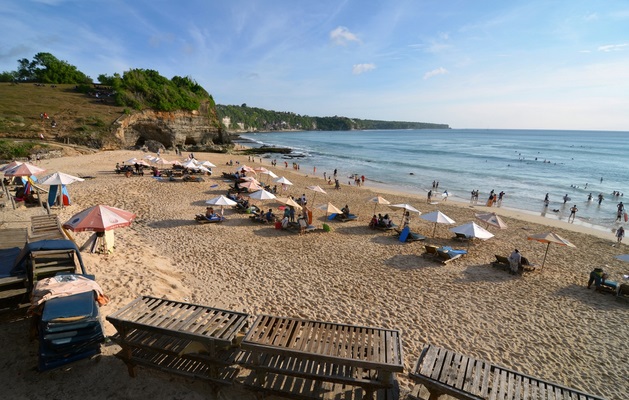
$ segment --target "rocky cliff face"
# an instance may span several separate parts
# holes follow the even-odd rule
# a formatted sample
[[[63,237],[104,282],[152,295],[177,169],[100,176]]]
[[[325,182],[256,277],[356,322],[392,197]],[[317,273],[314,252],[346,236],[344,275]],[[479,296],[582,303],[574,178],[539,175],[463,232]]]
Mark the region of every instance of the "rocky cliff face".
[[[203,104],[199,110],[189,111],[164,112],[149,110],[123,116],[114,123],[116,138],[122,142],[123,147],[143,146],[149,140],[160,142],[167,148],[186,145],[204,145],[211,144],[214,138],[219,136],[218,125],[214,112],[210,113],[208,104]]]

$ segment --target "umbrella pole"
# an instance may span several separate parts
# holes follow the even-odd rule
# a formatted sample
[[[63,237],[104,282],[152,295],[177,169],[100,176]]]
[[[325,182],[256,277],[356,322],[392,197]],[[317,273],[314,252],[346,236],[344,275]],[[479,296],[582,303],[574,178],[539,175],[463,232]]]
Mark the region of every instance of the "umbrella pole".
[[[550,246],[550,242],[547,244],[547,248],[544,255],[542,265],[540,268],[541,269],[544,267],[547,254]]]
[[[432,237],[434,238],[436,230],[437,223],[436,221],[434,225]]]

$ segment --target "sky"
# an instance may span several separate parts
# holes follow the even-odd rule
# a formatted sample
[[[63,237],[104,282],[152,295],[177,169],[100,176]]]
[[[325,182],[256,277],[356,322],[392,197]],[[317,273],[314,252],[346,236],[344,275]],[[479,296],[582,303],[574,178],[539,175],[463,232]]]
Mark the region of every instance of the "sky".
[[[548,129],[629,131],[629,1],[625,0],[495,0],[184,0],[3,0],[0,10],[0,71],[16,71],[19,59],[31,59],[41,51],[73,65],[93,79],[138,68],[156,70],[164,77],[189,76],[204,87],[218,104],[235,104],[313,116],[344,116],[353,118],[440,123],[459,129]]]

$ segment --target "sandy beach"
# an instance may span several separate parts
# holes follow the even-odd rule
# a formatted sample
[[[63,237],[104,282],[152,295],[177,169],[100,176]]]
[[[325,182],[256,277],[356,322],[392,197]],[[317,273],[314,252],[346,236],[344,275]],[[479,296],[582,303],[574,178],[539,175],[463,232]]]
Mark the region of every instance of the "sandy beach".
[[[362,187],[343,185],[340,191],[325,183],[322,176],[313,177],[284,168],[283,162],[272,168],[269,159],[248,163],[247,156],[207,153],[194,154],[198,160],[208,160],[217,165],[212,176],[199,183],[160,181],[149,176],[126,178],[113,172],[115,163],[145,155],[138,151],[114,151],[42,160],[40,166],[48,171],[95,177],[68,187],[73,205],[55,210],[62,222],[87,207],[102,203],[134,212],[138,215],[131,227],[115,230],[115,251],[109,255],[82,253],[87,267],[112,301],[101,309],[106,334],[113,335],[116,330],[103,318],[143,294],[249,313],[253,315],[265,314],[400,329],[405,353],[405,373],[397,375],[403,399],[413,386],[407,375],[427,342],[612,400],[626,399],[629,391],[629,302],[585,288],[590,270],[602,266],[616,281],[629,272],[629,264],[614,259],[616,255],[629,253],[627,244],[616,246],[612,233],[511,210],[491,209],[502,215],[509,229],[488,228],[496,237],[470,245],[468,255],[445,266],[423,257],[423,243],[401,243],[392,234],[368,229],[367,225],[375,207],[366,201],[379,193],[392,203],[408,203],[425,213],[439,209],[460,224],[475,221],[474,213],[490,210],[485,207],[447,201],[436,205],[427,204],[424,195],[415,196],[370,188],[369,181]],[[20,319],[0,323],[0,381],[4,382],[7,399],[93,398],[98,399],[212,398],[227,399],[256,399],[240,385],[220,390],[217,396],[205,385],[140,367],[137,378],[129,377],[124,363],[113,356],[120,348],[110,342],[102,346],[102,356],[48,372],[37,372],[37,343],[28,339],[28,320]],[[311,198],[315,194],[304,187],[317,184],[328,191],[316,196],[315,205],[330,201],[339,208],[347,204],[360,219],[348,223],[329,222],[332,232],[317,231],[303,235],[277,230],[273,226],[251,223],[247,215],[225,210],[225,223],[200,225],[194,221],[194,215],[205,211],[205,201],[226,192],[230,183],[222,180],[221,172],[233,172],[236,167],[225,166],[230,159],[253,167],[262,165],[294,182],[286,194]],[[527,240],[527,235],[552,231],[574,243],[575,249],[551,245],[544,269],[516,277],[491,266],[495,254],[507,256],[516,248],[534,263],[541,264],[547,245]],[[426,243],[466,248],[467,244],[455,242],[448,226],[437,225],[435,238],[431,238],[433,224],[412,215],[411,229],[429,237]],[[0,228],[29,226],[30,216],[45,213],[41,207],[12,209],[9,205],[0,211]],[[376,213],[389,213],[399,225],[402,212],[378,205]],[[324,211],[314,210],[314,224],[320,228],[325,220]],[[278,212],[279,202],[252,202]],[[88,239],[89,233],[72,234],[79,246]]]

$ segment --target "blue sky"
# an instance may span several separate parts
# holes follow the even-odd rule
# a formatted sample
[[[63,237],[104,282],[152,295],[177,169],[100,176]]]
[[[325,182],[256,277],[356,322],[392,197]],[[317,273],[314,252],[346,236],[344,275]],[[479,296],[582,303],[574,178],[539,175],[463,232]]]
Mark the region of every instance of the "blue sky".
[[[74,65],[95,80],[101,74],[122,73],[133,68],[152,69],[167,77],[189,76],[205,87],[219,104],[240,104],[315,116],[339,115],[358,118],[445,123],[454,128],[629,130],[629,1],[533,0],[520,1],[446,0],[311,0],[221,0],[4,0],[0,13],[0,71],[17,70],[17,59],[31,59],[39,52],[47,52]]]

